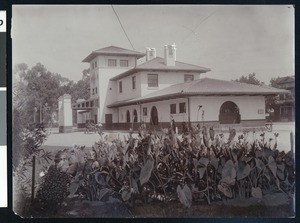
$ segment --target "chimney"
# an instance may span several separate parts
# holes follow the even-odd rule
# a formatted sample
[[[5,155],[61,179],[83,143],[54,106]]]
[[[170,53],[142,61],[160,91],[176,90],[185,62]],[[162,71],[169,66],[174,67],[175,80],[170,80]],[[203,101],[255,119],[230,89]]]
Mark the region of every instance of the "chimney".
[[[165,45],[164,48],[164,61],[167,66],[175,66],[176,56],[176,47],[175,43],[171,45]]]
[[[152,60],[152,59],[156,58],[156,49],[155,48],[151,48],[147,47],[146,50],[146,61]]]

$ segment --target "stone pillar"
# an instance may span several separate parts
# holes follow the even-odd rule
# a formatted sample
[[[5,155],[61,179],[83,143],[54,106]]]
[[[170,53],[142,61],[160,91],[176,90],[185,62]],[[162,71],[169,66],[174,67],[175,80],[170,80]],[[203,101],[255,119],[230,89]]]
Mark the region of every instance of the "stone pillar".
[[[71,97],[69,94],[65,94],[59,98],[58,101],[58,106],[59,114],[58,112],[59,118],[59,132],[62,133],[67,132],[71,132],[72,130],[73,123],[72,118],[73,118],[72,113],[71,101]]]

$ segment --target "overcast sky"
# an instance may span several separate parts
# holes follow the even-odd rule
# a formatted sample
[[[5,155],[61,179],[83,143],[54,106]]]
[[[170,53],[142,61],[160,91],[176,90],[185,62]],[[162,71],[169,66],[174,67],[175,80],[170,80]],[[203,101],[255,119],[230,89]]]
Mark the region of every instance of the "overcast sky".
[[[145,52],[145,47],[154,47],[157,51],[157,56],[163,57],[163,45],[175,43],[177,47],[177,60],[180,61],[210,68],[212,71],[202,76],[227,80],[231,80],[250,73],[255,72],[258,79],[268,84],[271,77],[294,75],[294,7],[289,5],[273,6],[216,6],[191,5],[153,6],[126,6],[114,5],[115,9],[136,51]],[[81,62],[91,51],[112,45],[132,49],[110,5],[65,6],[15,5],[13,9],[12,37],[13,41],[13,64],[26,63],[31,67],[40,61],[48,70],[77,81],[82,77],[82,70],[88,68],[88,64]]]

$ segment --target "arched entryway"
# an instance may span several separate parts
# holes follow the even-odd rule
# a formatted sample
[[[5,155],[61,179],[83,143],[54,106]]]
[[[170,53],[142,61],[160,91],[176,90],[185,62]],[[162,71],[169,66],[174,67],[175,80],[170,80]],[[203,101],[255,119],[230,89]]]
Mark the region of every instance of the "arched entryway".
[[[219,120],[220,124],[235,124],[240,123],[241,116],[240,115],[238,106],[233,102],[231,101],[227,101],[223,103],[220,109],[219,116]]]
[[[129,123],[130,123],[130,114],[129,110],[127,110],[126,117],[126,122]]]
[[[138,110],[134,109],[133,114],[133,121],[134,123],[138,122],[138,118],[137,111]]]
[[[158,125],[158,112],[156,107],[154,105],[151,110],[151,114],[150,123],[153,125]]]

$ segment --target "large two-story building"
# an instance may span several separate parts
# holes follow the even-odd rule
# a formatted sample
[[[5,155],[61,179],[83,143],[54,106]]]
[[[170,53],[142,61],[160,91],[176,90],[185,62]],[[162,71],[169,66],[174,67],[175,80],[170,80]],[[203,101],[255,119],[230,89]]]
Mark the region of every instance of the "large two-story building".
[[[185,122],[191,124],[195,124],[199,122],[209,122],[215,126],[224,125],[257,126],[265,124],[265,96],[277,94],[284,91],[275,88],[245,84],[236,82],[205,78],[201,78],[201,74],[209,72],[209,68],[176,61],[176,45],[164,45],[164,58],[157,57],[155,48],[146,48],[146,53],[139,52],[112,46],[93,51],[82,61],[90,64],[90,99],[77,101],[72,107],[77,113],[78,128],[83,126],[87,119],[91,119],[104,125],[106,129],[122,129],[137,128],[143,122],[154,127],[168,127],[172,118],[177,122]],[[145,57],[145,63],[138,64],[138,60]]]

